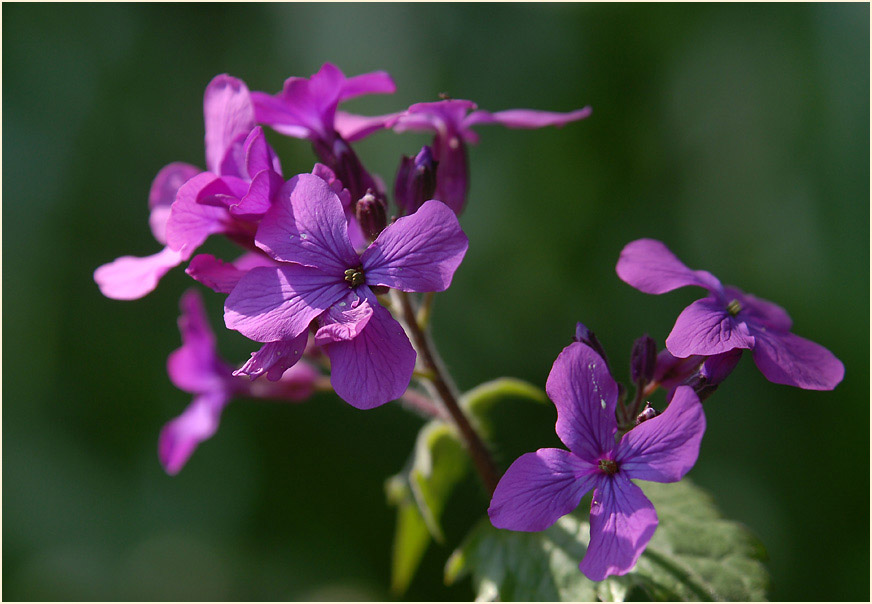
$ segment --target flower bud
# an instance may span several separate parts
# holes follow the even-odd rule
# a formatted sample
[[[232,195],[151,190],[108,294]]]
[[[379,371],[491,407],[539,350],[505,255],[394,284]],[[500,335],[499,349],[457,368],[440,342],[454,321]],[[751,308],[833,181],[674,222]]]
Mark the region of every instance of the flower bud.
[[[424,146],[414,158],[403,156],[397,173],[395,184],[395,199],[402,213],[407,214],[412,214],[426,201],[433,197],[436,187],[436,174],[438,163],[433,156],[432,149],[428,146]]]
[[[583,324],[578,322],[576,326],[576,332],[573,341],[585,344],[594,350],[604,361],[608,369],[608,361],[605,352],[596,335]],[[611,374],[610,367],[609,370]]]
[[[656,363],[656,343],[646,334],[637,339],[634,343],[631,355],[631,363],[630,368],[632,382],[637,383],[642,382],[647,383],[651,381],[654,374]]]
[[[369,189],[377,192],[378,188],[373,178],[363,166],[355,152],[345,140],[338,136],[331,142],[320,140],[313,141],[313,148],[320,161],[330,168],[351,194],[352,200],[361,199]]]
[[[374,240],[385,227],[387,223],[386,209],[384,201],[374,195],[371,189],[368,189],[366,194],[357,201],[356,208],[356,217],[365,235],[370,241]]]

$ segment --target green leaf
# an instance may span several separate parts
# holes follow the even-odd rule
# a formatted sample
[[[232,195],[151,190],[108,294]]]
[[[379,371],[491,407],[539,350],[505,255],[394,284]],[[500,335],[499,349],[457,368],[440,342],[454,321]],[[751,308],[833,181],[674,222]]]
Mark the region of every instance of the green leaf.
[[[589,543],[588,496],[574,513],[563,517],[553,527],[538,533],[524,533],[496,529],[484,518],[471,533],[464,544],[453,553],[446,566],[446,582],[451,583],[470,573],[479,600],[561,600],[588,601],[593,600],[622,601],[631,599],[696,601],[703,600],[763,600],[768,583],[768,575],[761,561],[765,556],[762,545],[740,524],[722,519],[707,494],[687,480],[674,484],[643,483],[645,492],[657,508],[660,524],[648,547],[633,570],[623,577],[610,577],[598,584],[590,581],[577,569]]]
[[[403,594],[410,584],[431,540],[430,533],[414,500],[405,473],[393,477],[385,484],[389,502],[398,507],[397,516],[397,524],[394,536],[391,572],[391,589],[396,594]]]
[[[562,446],[555,434],[556,409],[542,390],[526,382],[511,378],[501,378],[482,384],[464,394],[460,404],[490,448],[498,466],[504,471],[518,456],[544,447]]]

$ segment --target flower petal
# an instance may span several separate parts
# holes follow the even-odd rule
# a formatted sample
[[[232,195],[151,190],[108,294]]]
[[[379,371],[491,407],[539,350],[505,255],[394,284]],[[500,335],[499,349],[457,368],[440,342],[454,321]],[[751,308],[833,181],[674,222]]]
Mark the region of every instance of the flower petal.
[[[339,97],[340,102],[359,96],[367,94],[393,94],[396,90],[396,86],[390,75],[386,72],[382,71],[375,71],[347,78],[342,82]]]
[[[619,472],[594,490],[590,519],[591,540],[586,553],[578,568],[592,581],[600,581],[611,575],[623,575],[633,568],[656,530],[658,519],[653,505],[636,485]]]
[[[360,260],[348,238],[348,230],[343,208],[339,198],[327,183],[321,177],[311,174],[300,174],[288,181],[281,190],[269,211],[265,214],[255,237],[257,245],[275,259],[315,267],[342,277],[346,269],[359,266]]]
[[[257,126],[249,134],[244,143],[246,173],[250,179],[255,175],[264,170],[268,170],[281,175],[280,161],[266,140],[262,127]]]
[[[724,295],[725,300],[738,300],[742,309],[737,316],[741,319],[758,324],[774,331],[789,332],[792,326],[792,320],[786,311],[781,307],[769,301],[754,296],[732,287],[726,287]]]
[[[543,448],[534,453],[527,453],[515,460],[500,480],[494,493],[487,513],[495,527],[519,531],[540,531],[549,527],[561,517],[573,511],[587,492],[596,485],[598,478],[595,465],[561,449]]]
[[[319,317],[321,325],[315,335],[314,341],[316,345],[322,346],[335,342],[353,340],[365,328],[373,314],[372,306],[365,298],[361,298],[354,292],[350,292],[343,300],[334,305]]]
[[[284,183],[281,176],[271,170],[263,170],[255,175],[248,187],[246,193],[229,205],[229,213],[237,218],[254,222],[260,219],[271,207],[273,198],[277,195]]]
[[[144,257],[124,256],[101,266],[96,269],[93,276],[102,294],[109,298],[120,300],[130,300],[140,298],[154,290],[162,276],[185,260],[188,254],[166,247],[158,253]]]
[[[461,228],[455,214],[444,204],[433,199],[424,203],[414,214],[400,218],[384,230],[363,254],[362,261],[367,285],[382,285],[410,292],[443,291],[449,287],[454,273],[460,264],[468,247],[468,240]]]
[[[197,395],[181,415],[166,424],[161,431],[158,442],[158,452],[160,461],[167,473],[171,475],[177,474],[186,463],[199,444],[213,435],[217,429],[222,411],[229,399],[225,393],[218,392]]]
[[[506,110],[492,113],[487,111],[481,110],[471,113],[464,121],[464,126],[468,128],[474,125],[498,123],[509,128],[533,129],[549,126],[555,126],[559,127],[571,122],[586,118],[593,112],[589,106],[584,108],[566,113],[523,109]]]
[[[167,372],[172,383],[181,390],[193,393],[201,393],[219,391],[223,389],[230,374],[230,368],[226,366],[217,353],[215,337],[208,321],[201,297],[196,290],[190,289],[180,299],[181,316],[177,322],[182,339],[182,346],[171,353],[167,360]]]
[[[175,250],[185,250],[189,255],[207,239],[209,235],[222,232],[227,228],[226,221],[228,217],[227,208],[198,204],[196,199],[202,189],[219,178],[210,172],[203,172],[189,180],[180,188],[171,209],[166,226],[166,236],[168,246]]]
[[[169,214],[171,205],[174,201],[180,187],[191,178],[202,172],[198,167],[180,162],[175,162],[163,167],[153,179],[149,194],[149,207],[151,211],[149,219],[149,224],[155,238],[162,244],[166,245],[166,224]]]
[[[682,358],[694,355],[710,356],[736,349],[750,349],[754,347],[754,339],[745,323],[730,314],[721,300],[716,296],[709,296],[692,303],[682,311],[666,341],[666,347],[672,355]]]
[[[692,285],[702,287],[714,292],[722,291],[721,283],[712,275],[706,271],[692,270],[682,263],[662,242],[651,239],[639,239],[626,245],[621,253],[616,269],[619,278],[640,291],[651,294],[661,294],[680,287]]]
[[[844,378],[844,365],[834,354],[821,345],[791,333],[777,333],[755,330],[756,344],[752,353],[756,365],[768,380],[775,383],[789,385],[810,390],[833,390]]]
[[[401,397],[408,386],[415,366],[416,355],[401,325],[380,304],[372,304],[373,313],[364,329],[353,340],[333,342],[325,347],[331,362],[331,382],[337,394],[348,403],[359,409],[370,409]]]
[[[197,281],[216,292],[229,294],[247,272],[255,267],[276,266],[274,261],[260,253],[249,253],[242,256],[233,262],[225,262],[210,254],[199,254],[192,259],[185,272]]]
[[[244,138],[255,126],[254,109],[247,86],[241,80],[224,74],[215,77],[208,85],[204,95],[204,108],[206,161],[207,169],[216,174],[222,174],[221,165],[228,150],[234,142],[241,142],[240,137]]]
[[[308,332],[304,332],[292,339],[266,343],[257,351],[252,353],[250,359],[240,368],[232,373],[237,377],[247,375],[253,380],[265,374],[270,381],[279,381],[285,372],[299,361],[305,350],[308,339]]]
[[[546,383],[546,392],[557,408],[558,416],[556,427],[557,434],[573,453],[591,462],[615,448],[614,434],[618,431],[615,416],[618,393],[617,385],[611,376],[603,359],[592,349],[584,344],[576,342],[564,348],[554,363]]]
[[[660,482],[677,482],[695,465],[706,424],[701,403],[691,387],[678,386],[665,412],[640,424],[625,434],[618,446],[615,459],[622,473],[631,478]]]
[[[306,331],[311,321],[347,294],[348,284],[316,269],[299,265],[288,264],[278,267],[264,267],[251,269],[239,282],[225,301],[225,323],[228,328],[236,330],[253,340],[261,342],[269,342],[281,340],[291,340]]]
[[[334,120],[334,128],[345,141],[349,143],[362,139],[372,133],[391,126],[398,113],[388,114],[373,116],[363,116],[349,113],[342,111],[337,111]]]

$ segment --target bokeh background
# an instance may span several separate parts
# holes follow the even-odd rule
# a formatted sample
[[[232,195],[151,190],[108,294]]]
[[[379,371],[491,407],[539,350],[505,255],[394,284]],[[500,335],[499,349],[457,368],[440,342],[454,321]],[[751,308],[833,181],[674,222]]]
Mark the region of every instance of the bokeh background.
[[[329,59],[350,75],[384,68],[396,78],[396,95],[355,100],[345,107],[364,114],[394,111],[445,92],[491,110],[525,107],[564,111],[592,104],[592,118],[557,130],[521,131],[482,126],[482,143],[471,150],[471,198],[462,222],[472,245],[451,289],[437,298],[434,330],[443,355],[463,390],[505,374],[543,386],[551,364],[581,320],[596,331],[617,368],[625,365],[634,338],[647,331],[662,344],[679,310],[700,294],[690,290],[649,297],[618,281],[613,268],[624,243],[645,236],[663,239],[685,262],[788,308],[798,334],[826,345],[846,363],[846,379],[833,393],[808,392],[768,383],[747,357],[707,405],[709,428],[692,479],[712,492],[725,515],[748,525],[767,545],[773,600],[865,600],[869,594],[869,6],[865,4],[689,5],[264,4],[263,5],[3,4],[3,426],[3,597],[8,600],[280,600],[393,599],[387,588],[394,512],[384,504],[383,480],[403,467],[421,421],[394,404],[364,414],[325,394],[297,406],[240,401],[227,409],[218,433],[175,478],[164,475],[156,458],[156,435],[190,400],[165,377],[165,356],[179,345],[177,298],[192,283],[177,269],[146,299],[125,303],[102,298],[92,280],[93,268],[120,255],[157,252],[147,225],[146,193],[156,171],[171,160],[203,164],[201,95],[210,78],[223,71],[244,79],[253,90],[278,91],[285,77],[310,75]],[[428,137],[380,132],[357,146],[364,163],[391,183],[400,153],[414,154]],[[440,581],[449,545],[430,549],[407,600],[471,599],[470,583],[446,589]],[[288,175],[312,169],[308,144],[271,135]],[[226,358],[243,361],[253,345],[225,329],[218,338]],[[214,323],[220,326],[222,297],[209,293],[207,301]]]

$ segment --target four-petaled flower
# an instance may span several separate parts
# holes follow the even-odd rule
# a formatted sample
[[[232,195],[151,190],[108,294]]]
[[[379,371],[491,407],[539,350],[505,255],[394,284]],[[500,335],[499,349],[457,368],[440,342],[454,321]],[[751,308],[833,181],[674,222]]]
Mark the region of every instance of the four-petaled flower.
[[[601,357],[584,343],[576,342],[564,349],[555,362],[546,384],[547,393],[558,409],[556,432],[569,450],[547,448],[523,455],[511,465],[497,486],[487,513],[495,527],[521,531],[541,531],[575,509],[588,491],[593,490],[590,518],[591,542],[579,568],[590,580],[599,581],[610,575],[627,573],[633,567],[655,531],[658,521],[654,507],[631,478],[659,482],[677,482],[696,462],[705,426],[702,405],[690,387],[679,386],[665,412],[629,430],[616,444],[617,425],[615,416],[618,388]]]
[[[733,287],[723,285],[709,272],[687,268],[660,240],[641,239],[630,243],[622,250],[616,269],[618,275],[623,281],[645,293],[662,294],[684,286],[698,286],[709,290],[709,296],[693,302],[682,311],[666,341],[667,350],[677,358],[699,355],[708,357],[734,351],[751,350],[756,365],[769,381],[812,390],[832,390],[844,377],[844,365],[826,348],[790,332],[792,321],[784,309],[772,303],[745,293]]]
[[[235,287],[225,302],[226,327],[237,330],[253,340],[280,347],[279,342],[303,342],[311,321],[319,320],[314,343],[324,346],[331,361],[331,382],[337,394],[353,406],[366,410],[400,397],[407,388],[414,369],[416,355],[402,327],[378,301],[372,287],[384,286],[408,292],[430,292],[446,290],[469,245],[455,215],[441,201],[429,200],[417,212],[388,226],[360,256],[349,242],[347,223],[340,198],[323,179],[311,174],[300,174],[287,182],[270,210],[265,214],[254,239],[257,245],[280,264],[274,267],[261,267],[250,270]]]

